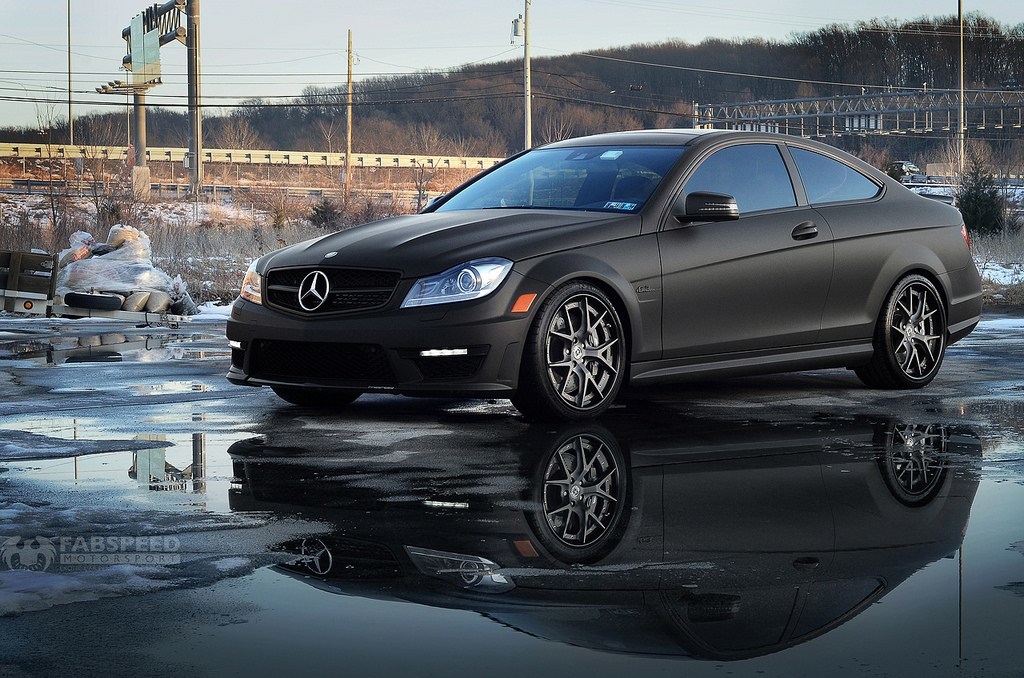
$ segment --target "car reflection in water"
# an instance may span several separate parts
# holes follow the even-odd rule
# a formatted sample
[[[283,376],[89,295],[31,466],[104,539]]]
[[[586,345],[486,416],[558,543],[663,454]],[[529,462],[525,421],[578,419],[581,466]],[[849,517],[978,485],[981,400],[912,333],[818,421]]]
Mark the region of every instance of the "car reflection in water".
[[[605,651],[729,660],[768,654],[809,640],[846,622],[927,564],[955,553],[961,543],[978,482],[973,459],[980,454],[980,441],[968,432],[947,427],[852,418],[763,425],[729,421],[625,426],[573,425],[554,432],[533,429],[482,448],[477,469],[431,456],[439,466],[417,473],[397,462],[390,481],[377,486],[339,453],[275,446],[260,439],[238,442],[230,448],[239,484],[231,489],[232,508],[314,516],[336,525],[334,534],[283,544],[297,559],[279,568],[325,591],[473,611],[530,635]],[[480,473],[493,460],[495,472]]]

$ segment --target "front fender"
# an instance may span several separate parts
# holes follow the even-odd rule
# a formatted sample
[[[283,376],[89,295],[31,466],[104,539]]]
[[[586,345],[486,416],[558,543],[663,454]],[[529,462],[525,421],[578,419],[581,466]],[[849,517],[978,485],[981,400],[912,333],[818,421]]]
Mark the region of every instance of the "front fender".
[[[628,327],[632,361],[656,359],[661,356],[661,324],[662,302],[661,267],[656,238],[643,237],[596,246],[583,250],[572,250],[517,263],[516,269],[526,277],[546,285],[545,298],[560,286],[572,280],[586,280],[603,288],[616,304]]]

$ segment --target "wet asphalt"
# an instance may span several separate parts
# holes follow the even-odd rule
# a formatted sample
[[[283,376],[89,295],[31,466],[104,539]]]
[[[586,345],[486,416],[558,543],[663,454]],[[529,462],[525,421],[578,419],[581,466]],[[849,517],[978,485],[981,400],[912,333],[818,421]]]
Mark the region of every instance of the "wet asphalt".
[[[179,328],[134,328],[108,320],[0,320],[0,674],[287,675],[312,671],[364,676],[481,675],[1021,676],[1024,654],[1024,314],[988,312],[976,332],[950,349],[937,380],[922,391],[883,392],[865,389],[851,372],[836,370],[703,382],[632,393],[594,423],[527,424],[508,402],[364,396],[342,411],[324,412],[287,405],[267,390],[236,387],[223,380],[229,360],[221,319],[202,317]]]

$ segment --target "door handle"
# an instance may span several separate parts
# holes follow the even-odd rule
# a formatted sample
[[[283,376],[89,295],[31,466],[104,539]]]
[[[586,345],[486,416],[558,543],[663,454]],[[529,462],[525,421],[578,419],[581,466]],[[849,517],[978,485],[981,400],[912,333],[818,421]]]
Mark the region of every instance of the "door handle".
[[[799,557],[793,561],[793,567],[800,571],[814,571],[820,564],[820,560],[815,557]]]
[[[791,235],[794,240],[804,240],[813,238],[818,235],[818,230],[816,224],[811,221],[807,221],[800,224],[795,227]]]

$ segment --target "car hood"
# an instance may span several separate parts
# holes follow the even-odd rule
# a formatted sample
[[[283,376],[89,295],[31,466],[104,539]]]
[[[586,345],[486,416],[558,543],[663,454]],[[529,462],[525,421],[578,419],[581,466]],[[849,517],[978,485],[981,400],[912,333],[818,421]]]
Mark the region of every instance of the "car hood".
[[[326,265],[401,270],[406,277],[428,275],[476,258],[501,257],[516,261],[553,252],[640,234],[640,216],[573,211],[513,209],[440,212],[402,216],[362,225],[294,245],[267,255],[261,268]]]

